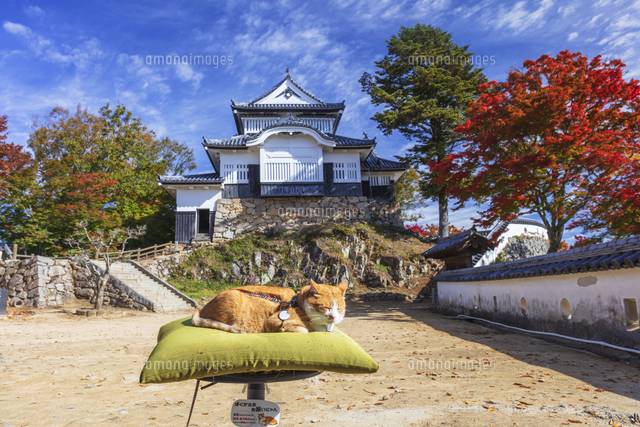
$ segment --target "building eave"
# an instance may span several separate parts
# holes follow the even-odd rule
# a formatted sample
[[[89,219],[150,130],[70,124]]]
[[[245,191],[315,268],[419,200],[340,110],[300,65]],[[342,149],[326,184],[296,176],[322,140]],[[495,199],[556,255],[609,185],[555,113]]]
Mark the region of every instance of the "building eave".
[[[640,235],[627,238],[544,255],[507,262],[491,264],[486,266],[441,272],[434,278],[439,282],[455,282],[488,281],[535,277],[603,271],[631,268],[640,268]]]

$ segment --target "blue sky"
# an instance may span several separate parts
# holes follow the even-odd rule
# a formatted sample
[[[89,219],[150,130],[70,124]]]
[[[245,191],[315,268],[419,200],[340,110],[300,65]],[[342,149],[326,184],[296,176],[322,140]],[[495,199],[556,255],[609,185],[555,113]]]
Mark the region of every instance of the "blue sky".
[[[246,101],[266,91],[281,78],[287,66],[295,79],[324,101],[346,101],[347,107],[339,133],[360,137],[363,131],[378,138],[377,153],[388,158],[401,153],[408,144],[399,134],[384,138],[370,119],[374,111],[367,96],[361,92],[358,79],[364,71],[373,71],[373,63],[386,53],[385,41],[402,27],[422,23],[436,25],[452,33],[456,42],[469,45],[472,52],[492,58],[485,65],[485,72],[490,79],[503,79],[510,68],[520,66],[525,59],[565,49],[578,50],[590,55],[600,54],[622,58],[628,65],[629,76],[640,77],[640,1],[605,0],[589,1],[526,0],[515,2],[492,0],[468,1],[442,0],[352,0],[243,2],[239,1],[102,1],[26,2],[3,0],[0,16],[0,114],[9,115],[10,141],[24,144],[34,123],[58,105],[73,109],[79,104],[93,111],[108,102],[124,104],[160,135],[166,135],[194,147],[199,171],[211,168],[200,146],[201,136],[220,137],[232,135],[235,130],[229,107],[230,99]],[[207,55],[212,65],[149,65],[148,55]],[[452,214],[454,223],[467,226],[473,207]],[[436,222],[436,210],[431,207],[421,212],[426,222]]]

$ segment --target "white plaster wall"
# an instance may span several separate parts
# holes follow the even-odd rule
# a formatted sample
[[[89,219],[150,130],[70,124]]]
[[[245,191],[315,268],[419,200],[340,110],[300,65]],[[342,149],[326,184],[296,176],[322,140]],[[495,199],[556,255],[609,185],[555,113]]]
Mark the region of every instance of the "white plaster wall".
[[[220,172],[223,178],[225,178],[225,182],[228,182],[226,174],[228,172],[225,166],[229,164],[244,164],[248,165],[253,164],[259,164],[260,160],[260,154],[258,149],[250,149],[252,150],[232,151],[222,151],[220,155]]]
[[[216,201],[221,198],[221,191],[219,187],[211,187],[208,189],[204,189],[200,188],[196,189],[183,189],[181,188],[176,190],[176,211],[194,211],[197,209],[208,209],[213,211],[216,210]]]
[[[221,170],[223,170],[223,164],[258,164],[260,160],[260,155],[258,150],[229,151],[221,151],[220,158]]]
[[[324,154],[324,161],[328,163],[345,162],[351,162],[356,163],[357,171],[357,176],[354,180],[342,182],[361,182],[360,157],[359,152],[355,151],[326,151]]]
[[[286,79],[275,89],[257,102],[257,104],[270,104],[274,103],[299,104],[317,103],[317,101],[308,96],[292,83],[290,79]],[[288,98],[284,96],[284,92],[288,87],[297,94]]]
[[[623,298],[635,298],[640,306],[640,268],[632,268],[597,272],[487,281],[463,282],[438,282],[438,301],[439,305],[466,310],[494,311],[494,295],[497,301],[497,312],[513,315],[521,315],[521,298],[525,298],[528,306],[527,315],[530,319],[563,320],[560,301],[565,298],[571,303],[571,321],[584,321],[590,324],[603,320],[625,328]]]
[[[337,150],[333,151],[325,151],[324,156],[325,161],[329,163],[342,162],[358,162],[360,165],[360,155],[358,151],[342,150],[338,151]]]
[[[480,260],[475,265],[475,267],[492,264],[508,243],[509,238],[522,235],[540,235],[547,239],[548,239],[548,235],[547,230],[543,227],[531,225],[517,224],[509,224],[501,236],[496,247],[486,252]]]
[[[320,180],[323,180],[323,151],[321,145],[318,144],[312,136],[302,134],[296,135],[275,134],[269,137],[260,148],[260,164],[265,165],[269,163],[314,163],[318,165],[319,169]],[[261,167],[261,182],[268,182],[265,175],[265,167]]]

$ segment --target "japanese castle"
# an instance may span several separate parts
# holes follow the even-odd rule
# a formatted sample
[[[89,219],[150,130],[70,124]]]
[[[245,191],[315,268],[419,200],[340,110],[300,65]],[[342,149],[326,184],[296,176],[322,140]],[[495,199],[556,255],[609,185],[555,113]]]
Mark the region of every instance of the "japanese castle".
[[[365,197],[383,199],[393,197],[393,185],[406,169],[405,164],[377,157],[374,152],[376,141],[367,137],[357,138],[338,135],[338,129],[345,106],[344,102],[328,103],[320,100],[294,81],[287,70],[285,77],[269,91],[250,102],[230,102],[238,135],[218,139],[204,138],[202,144],[214,169],[214,172],[175,176],[159,176],[160,185],[176,197],[176,242],[209,239],[213,234],[216,205],[221,198],[280,198]]]

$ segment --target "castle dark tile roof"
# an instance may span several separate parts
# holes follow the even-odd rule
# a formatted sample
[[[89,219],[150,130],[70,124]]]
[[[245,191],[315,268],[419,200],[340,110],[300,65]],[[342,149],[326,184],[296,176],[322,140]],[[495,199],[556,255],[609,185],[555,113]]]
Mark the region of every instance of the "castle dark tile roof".
[[[423,253],[423,256],[430,258],[442,259],[456,254],[465,250],[474,250],[483,251],[487,249],[490,245],[489,239],[486,237],[486,233],[477,231],[475,228],[472,228],[443,239],[438,239],[435,245]]]
[[[226,138],[219,139],[207,138],[205,136],[203,145],[208,148],[245,148],[246,144],[258,138],[263,133],[274,128],[295,126],[312,129],[319,133],[325,138],[334,142],[338,148],[366,148],[375,146],[376,142],[375,139],[362,139],[343,136],[329,133],[325,133],[301,121],[293,119],[284,119],[270,126],[266,127],[256,134],[246,135],[238,135]]]
[[[217,173],[213,172],[206,172],[208,173],[191,174],[180,176],[160,176],[158,181],[162,184],[219,184],[223,182],[223,180]]]
[[[275,104],[263,104],[241,103],[232,102],[232,108],[241,111],[259,111],[263,110],[276,111],[305,111],[309,110],[320,111],[337,111],[345,108],[344,102],[336,103],[324,103],[302,104],[285,104],[281,103]]]
[[[565,274],[619,269],[636,267],[640,267],[640,235],[624,239],[614,240],[606,243],[590,245],[588,246],[510,262],[492,264],[487,266],[447,271],[442,272],[436,276],[436,280],[441,282],[462,281],[484,281]]]
[[[205,147],[218,148],[243,148],[246,146],[246,142],[250,135],[237,135],[230,137],[217,139],[211,138],[203,138],[203,144]]]
[[[367,138],[362,139],[360,138],[355,138],[334,134],[327,134],[336,144],[337,147],[346,147],[350,148],[361,147],[365,148],[375,146],[376,142],[375,138],[371,139]]]
[[[391,160],[385,159],[379,157],[372,152],[362,163],[362,167],[363,171],[403,171],[407,169],[407,165],[403,163]]]

